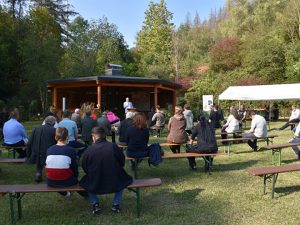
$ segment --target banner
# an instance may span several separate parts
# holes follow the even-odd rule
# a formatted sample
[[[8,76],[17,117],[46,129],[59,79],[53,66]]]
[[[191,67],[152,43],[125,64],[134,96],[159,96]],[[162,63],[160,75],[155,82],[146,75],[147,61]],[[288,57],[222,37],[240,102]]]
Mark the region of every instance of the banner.
[[[209,111],[211,110],[211,106],[213,103],[213,95],[203,95],[203,111]]]

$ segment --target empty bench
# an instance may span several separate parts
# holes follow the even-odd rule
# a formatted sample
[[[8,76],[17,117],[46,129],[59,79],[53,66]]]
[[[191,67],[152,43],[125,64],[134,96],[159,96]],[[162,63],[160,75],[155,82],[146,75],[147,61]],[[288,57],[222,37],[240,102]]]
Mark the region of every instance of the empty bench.
[[[272,183],[272,198],[274,198],[275,186],[278,176],[279,173],[283,173],[296,171],[300,171],[300,164],[289,164],[287,165],[273,166],[265,167],[251,168],[247,170],[248,173],[254,176],[258,176],[263,177],[264,186],[263,189],[263,194],[266,194],[266,183],[267,181]]]
[[[206,167],[208,163],[208,170],[209,174],[210,174],[212,166],[211,159],[216,156],[219,155],[223,155],[223,153],[218,152],[216,153],[176,153],[164,154],[162,157],[162,159],[175,159],[193,157],[201,157],[203,158],[205,163],[205,167]],[[132,160],[135,166],[134,167],[134,177],[137,178],[137,169],[138,161],[141,160],[145,159],[149,159],[149,157],[139,158],[135,158],[127,157],[126,155],[126,160]],[[207,156],[208,158],[208,159],[206,158]]]
[[[230,153],[231,145],[235,143],[236,142],[242,142],[242,143],[246,141],[252,140],[265,141],[267,144],[268,147],[270,142],[271,143],[273,144],[273,139],[276,137],[278,137],[278,135],[269,135],[265,137],[248,138],[244,137],[239,138],[235,138],[221,139],[217,140],[220,141],[228,143],[227,148],[227,152],[229,157],[230,155]],[[226,152],[226,147],[225,145],[224,152],[225,154]]]
[[[15,214],[16,214],[15,209],[16,202],[17,204],[18,219],[22,219],[22,199],[26,193],[35,193],[39,192],[43,193],[54,192],[67,192],[67,191],[71,192],[84,191],[84,189],[78,185],[62,188],[57,188],[49,187],[45,184],[38,184],[40,185],[32,184],[27,184],[25,185],[0,185],[0,196],[4,196],[5,194],[9,194],[10,207],[11,221],[12,225],[15,225],[17,220]],[[161,185],[161,178],[153,178],[151,179],[143,179],[133,180],[133,183],[127,187],[131,191],[132,191],[136,194],[136,198],[137,216],[138,218],[140,215],[140,188],[147,188]]]
[[[282,149],[291,147],[300,145],[300,141],[299,143],[286,143],[274,145],[271,145],[264,147],[265,149],[273,151],[272,152],[272,163],[275,164],[276,160],[277,162],[277,165],[281,165],[281,153]],[[276,159],[275,160],[276,157],[277,156],[277,161]]]

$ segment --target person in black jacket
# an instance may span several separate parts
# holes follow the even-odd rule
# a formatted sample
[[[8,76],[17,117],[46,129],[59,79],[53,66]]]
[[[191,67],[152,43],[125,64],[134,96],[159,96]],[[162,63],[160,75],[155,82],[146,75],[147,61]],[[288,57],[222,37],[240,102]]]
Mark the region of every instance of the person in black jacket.
[[[132,126],[133,126],[133,124],[132,119],[135,114],[132,112],[127,112],[126,115],[126,119],[122,121],[121,122],[119,129],[119,144],[126,144],[126,139],[127,129]]]
[[[92,137],[91,132],[93,127],[97,126],[97,122],[91,118],[91,111],[86,111],[85,114],[84,118],[81,120],[82,134],[82,140],[86,143],[84,144],[90,145],[92,142]]]
[[[117,145],[113,143],[108,142],[106,139],[105,129],[98,127],[94,127],[92,131],[92,136],[94,144],[87,149],[83,155],[82,160],[82,167],[85,173],[83,177],[80,181],[80,186],[84,188],[88,192],[89,198],[93,206],[92,212],[95,214],[101,213],[101,209],[99,205],[99,200],[97,196],[98,194],[102,194],[115,193],[113,204],[111,210],[116,213],[120,212],[120,204],[124,188],[125,188],[133,182],[132,177],[128,175],[124,169],[125,161],[125,156]]]
[[[188,148],[187,152],[206,153],[216,153],[218,150],[217,144],[215,136],[214,129],[205,117],[206,116],[201,116],[199,119],[199,123],[195,126],[192,132],[192,136],[190,142],[191,147],[189,148]],[[189,164],[192,170],[196,170],[196,166],[195,157],[189,157],[188,160],[189,160]],[[193,147],[193,142],[196,137],[197,137],[197,145]],[[205,170],[209,170],[208,169],[210,165],[207,162]],[[212,163],[212,158],[211,161]]]
[[[55,130],[54,126],[56,121],[55,117],[51,116],[47,116],[45,120],[45,125],[42,125],[38,127],[33,130],[31,136],[27,145],[29,158],[28,161],[30,163],[35,163],[36,165],[36,172],[35,181],[37,182],[41,182],[42,180],[42,172],[45,165],[46,159],[47,149],[52,146],[56,144],[55,135]]]

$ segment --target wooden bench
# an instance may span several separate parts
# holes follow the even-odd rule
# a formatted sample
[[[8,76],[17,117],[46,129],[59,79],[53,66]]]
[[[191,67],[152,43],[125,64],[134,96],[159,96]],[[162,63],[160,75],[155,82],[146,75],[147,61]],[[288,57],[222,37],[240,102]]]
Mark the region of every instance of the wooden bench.
[[[8,151],[8,155],[9,157],[11,153],[14,159],[15,157],[16,159],[16,149],[18,149],[26,151],[26,146],[22,147],[14,147],[1,145],[0,148],[1,149],[6,150]]]
[[[10,205],[11,221],[12,225],[16,225],[15,208],[15,203],[17,202],[18,219],[22,219],[22,199],[26,193],[34,193],[39,192],[43,193],[50,192],[63,192],[70,191],[68,192],[84,191],[84,189],[78,185],[73,186],[64,188],[57,188],[49,187],[45,184],[38,184],[40,185],[32,184],[26,184],[24,185],[0,185],[0,195],[4,196],[5,194],[9,194]],[[132,184],[127,187],[130,191],[133,191],[136,195],[136,197],[137,217],[141,216],[140,215],[140,189],[145,188],[157,186],[161,185],[161,179],[157,178],[150,179],[142,179],[134,180]]]
[[[208,170],[209,174],[210,174],[212,166],[211,161],[212,158],[218,155],[223,155],[223,153],[218,152],[216,153],[174,153],[166,154],[162,156],[162,159],[175,159],[193,157],[201,157],[203,158],[205,163],[205,167],[206,167],[208,163]],[[132,160],[134,164],[134,176],[137,180],[137,176],[138,162],[140,160],[149,159],[149,157],[139,158],[135,158],[127,157],[126,155],[126,160]],[[206,158],[207,156],[208,158],[208,159]]]
[[[263,177],[264,186],[263,189],[263,194],[266,194],[266,183],[267,181],[272,182],[272,198],[274,198],[275,185],[277,180],[278,176],[279,173],[283,173],[295,171],[300,171],[300,164],[287,164],[289,165],[271,166],[267,167],[251,168],[247,170],[248,173],[254,176],[258,176]]]
[[[22,158],[18,159],[14,158],[0,158],[0,163],[24,163],[26,160],[26,158]]]
[[[221,139],[223,140],[219,139],[217,140],[219,141],[228,143],[227,148],[227,152],[229,157],[230,155],[230,151],[231,145],[235,142],[242,142],[242,143],[246,141],[252,140],[265,141],[267,142],[267,146],[269,146],[270,141],[273,145],[273,139],[276,137],[278,137],[278,135],[269,135],[265,137],[247,138],[243,137],[239,138],[235,138]],[[224,152],[225,154],[226,152],[226,147],[225,145]]]
[[[283,148],[287,148],[300,145],[300,141],[299,143],[286,143],[274,145],[271,145],[264,147],[265,149],[273,151],[272,152],[272,163],[275,164],[276,160],[277,162],[277,165],[281,165],[281,152]],[[277,156],[277,161],[276,159],[275,160],[276,157]]]
[[[167,143],[159,143],[161,147],[167,147],[180,145],[184,146],[188,143],[178,144],[173,143],[169,143],[165,142]],[[126,144],[120,144],[118,145],[120,149],[121,147],[121,149],[126,150],[127,146]],[[153,143],[149,143],[148,146],[149,146]]]
[[[214,135],[218,135],[229,134],[240,134],[244,131],[239,130],[238,131],[230,132],[225,132],[217,133]]]

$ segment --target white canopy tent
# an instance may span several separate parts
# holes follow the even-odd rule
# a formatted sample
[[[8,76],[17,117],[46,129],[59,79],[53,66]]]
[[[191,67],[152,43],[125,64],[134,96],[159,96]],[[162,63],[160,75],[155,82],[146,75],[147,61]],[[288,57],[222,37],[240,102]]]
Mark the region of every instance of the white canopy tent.
[[[300,99],[300,83],[293,84],[285,84],[267,85],[245,86],[232,86],[226,89],[223,93],[219,95],[219,100],[227,100],[250,101],[258,101],[262,100],[262,101],[285,100],[289,100]]]

